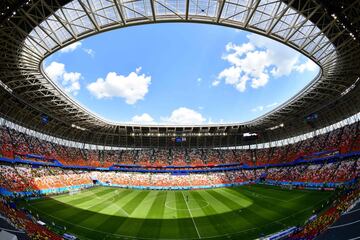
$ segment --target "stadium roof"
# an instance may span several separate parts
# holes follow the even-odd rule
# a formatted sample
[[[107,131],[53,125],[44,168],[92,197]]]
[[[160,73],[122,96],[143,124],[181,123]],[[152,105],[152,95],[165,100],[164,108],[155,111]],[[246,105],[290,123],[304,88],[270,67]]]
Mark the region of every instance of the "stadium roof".
[[[171,0],[46,0],[5,0],[0,3],[0,93],[0,114],[4,118],[36,131],[64,139],[98,145],[134,147],[166,146],[171,144],[175,136],[187,137],[186,146],[204,146],[211,147],[241,145],[257,142],[268,142],[302,134],[337,122],[360,111],[360,90],[357,83],[360,75],[360,49],[359,45],[360,17],[360,0],[352,1],[300,0]],[[80,39],[112,29],[157,22],[195,22],[222,25],[246,30],[261,34],[281,42],[297,50],[313,60],[321,67],[321,74],[295,96],[274,110],[252,121],[237,124],[190,126],[159,126],[133,125],[109,122],[92,113],[70,98],[49,79],[45,76],[41,68],[43,59],[52,53]],[[247,140],[243,138],[243,133],[256,133],[258,137]]]

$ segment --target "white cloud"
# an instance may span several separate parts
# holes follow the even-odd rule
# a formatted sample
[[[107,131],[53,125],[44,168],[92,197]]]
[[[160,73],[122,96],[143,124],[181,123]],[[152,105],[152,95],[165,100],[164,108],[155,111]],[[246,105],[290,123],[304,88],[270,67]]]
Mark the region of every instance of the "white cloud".
[[[77,95],[81,87],[79,81],[81,77],[81,74],[77,72],[65,72],[63,76],[63,78],[62,85],[63,85],[66,92],[71,93],[75,95]]]
[[[94,58],[95,56],[95,51],[92,49],[85,48],[83,49],[85,53],[86,53],[92,57]]]
[[[141,114],[143,115],[136,115],[132,118],[132,122],[135,123],[145,123],[147,124],[154,123],[154,120],[149,114],[145,113]]]
[[[69,45],[64,48],[63,48],[59,51],[62,53],[67,53],[75,51],[76,49],[82,45],[83,44],[79,41],[77,42],[75,42]]]
[[[215,80],[213,81],[212,82],[212,86],[214,86],[214,87],[219,85],[220,83],[220,81],[219,80]]]
[[[270,108],[272,108],[278,105],[278,103],[276,102],[269,104],[265,106],[258,106],[250,110],[253,112],[260,112]]]
[[[264,106],[258,106],[256,107],[250,110],[253,112],[263,111],[264,110]]]
[[[201,82],[202,80],[202,78],[197,78],[197,82]]]
[[[295,66],[296,71],[301,72],[299,73],[303,73],[305,71],[314,71],[319,68],[318,67],[312,60],[308,59],[305,63],[298,65]]]
[[[201,124],[205,122],[207,120],[200,114],[202,113],[197,112],[194,110],[184,107],[180,107],[180,108],[174,110],[169,117],[162,117],[161,119],[164,123],[171,124],[182,124],[186,125],[191,124]]]
[[[279,103],[276,102],[266,105],[267,108],[271,108],[277,106],[278,104]]]
[[[50,79],[56,82],[60,82],[59,81],[63,76],[63,75],[65,72],[65,65],[61,63],[55,62],[51,62],[50,65],[46,66],[45,67],[45,72]]]
[[[79,80],[81,79],[81,73],[75,72],[67,72],[65,68],[65,64],[52,61],[47,67],[46,65],[44,70],[48,77],[61,87],[69,94],[77,95],[81,87],[80,84]]]
[[[300,58],[301,54],[290,48],[283,45],[283,44],[262,36],[255,34],[250,34],[246,37],[250,40],[245,43],[238,45],[229,42],[226,46],[226,53],[222,58],[228,62],[230,66],[219,73],[217,78],[219,81],[224,80],[225,84],[233,85],[238,91],[243,92],[245,91],[249,81],[251,87],[255,89],[266,85],[271,77],[277,77],[286,76],[290,74],[294,71],[302,72],[307,71],[314,71],[318,69],[316,65],[310,59],[305,63],[300,63]]]
[[[128,76],[119,75],[114,72],[109,72],[105,78],[99,78],[94,82],[90,83],[87,88],[90,92],[94,96],[99,99],[105,98],[120,97],[124,98],[127,104],[134,104],[138,101],[144,99],[145,95],[148,93],[151,82],[151,76],[147,76],[144,74],[140,75],[141,67],[138,67],[135,72],[131,72]]]

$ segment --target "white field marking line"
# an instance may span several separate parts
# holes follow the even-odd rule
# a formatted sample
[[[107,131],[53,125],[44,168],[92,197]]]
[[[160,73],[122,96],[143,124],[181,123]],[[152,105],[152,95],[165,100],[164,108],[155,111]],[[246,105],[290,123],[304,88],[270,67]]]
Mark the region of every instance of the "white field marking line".
[[[73,226],[75,226],[95,232],[101,233],[107,235],[111,235],[118,238],[123,237],[121,238],[126,237],[132,239],[154,239],[152,238],[141,237],[137,237],[126,235],[124,235],[106,232],[92,229],[94,228],[89,228],[67,221],[44,212],[36,208],[36,211],[42,212],[43,214],[51,217],[60,221],[65,222]],[[209,236],[207,237],[202,237],[202,239],[209,239],[213,238],[224,237],[238,234],[241,233],[257,229],[260,227],[253,227],[255,228],[251,228],[236,232],[226,234]],[[273,223],[274,222],[278,222],[286,219],[312,208],[313,207],[309,207],[309,208],[304,209],[286,217],[282,218],[279,219],[270,223],[262,225],[261,227],[269,225]],[[170,239],[164,238],[159,238],[159,240],[175,240],[174,238]],[[324,200],[321,200],[314,204],[316,205]],[[184,240],[190,238],[181,238],[178,240]]]
[[[201,239],[201,235],[200,235],[196,224],[192,215],[191,211],[187,202],[184,195],[183,191],[181,192],[184,200],[187,206],[188,210],[189,213],[193,222],[195,228],[198,235],[199,239]]]
[[[247,207],[242,204],[239,203],[242,202],[246,201],[245,205],[246,204],[249,203],[250,206],[253,201],[254,200],[250,198],[239,192],[227,191],[227,189],[219,189],[219,191],[222,195],[226,195],[228,196],[224,196],[233,200],[242,208]],[[235,200],[238,199],[237,201]],[[212,198],[214,198],[213,196]],[[229,196],[230,195],[232,196]]]
[[[96,193],[101,191],[101,188],[95,187],[88,187],[90,188],[78,189],[77,190],[73,192],[72,196],[77,195],[80,193],[95,193],[92,191],[96,190],[100,190],[95,192]],[[49,197],[53,199],[64,198],[69,197],[70,193],[70,191],[68,192],[64,192],[58,195],[51,196]]]
[[[304,194],[301,195],[290,199],[289,200],[285,200],[285,202],[290,202],[301,198],[305,196],[306,195],[308,195],[304,193]]]
[[[260,227],[268,226],[269,225],[273,223],[277,223],[281,222],[279,223],[283,225],[285,224],[280,221],[282,221],[291,217],[295,215],[299,214],[308,210],[312,208],[312,206],[310,207],[309,207],[300,211],[294,213],[286,217],[281,218],[273,221],[267,224],[265,224],[261,226]],[[322,202],[324,200],[321,200],[317,202],[313,205],[314,206]],[[258,229],[259,227],[255,227],[255,229]],[[234,234],[236,234],[235,232]]]
[[[61,200],[61,197],[68,197],[69,195],[69,193],[65,193],[61,195],[60,195],[45,197],[38,199],[29,201],[31,202],[31,205],[35,205],[44,204],[44,201],[51,199],[61,203],[66,204]],[[90,197],[92,195],[96,194],[96,193],[88,191],[86,193],[86,190],[90,190],[90,189],[85,189],[80,192],[89,196],[86,197]],[[74,200],[79,200],[77,199],[71,199]],[[38,202],[33,202],[33,201],[37,201]],[[74,194],[73,196],[75,196]]]
[[[71,200],[69,201],[75,200],[79,200],[80,198],[78,198],[77,197],[79,197],[80,193],[82,194],[81,197],[82,198],[86,197],[90,197],[90,196],[95,194],[95,196],[98,192],[102,192],[100,190],[95,192],[92,190],[97,190],[98,188],[91,187],[93,188],[89,188],[81,190],[75,194],[72,194],[71,196]],[[52,199],[57,201],[60,202],[64,203],[64,199],[67,200],[70,196],[69,192],[59,195],[51,196],[47,198],[46,197],[41,199],[42,200]],[[43,203],[43,201],[36,203],[34,203],[34,205],[36,204]],[[74,198],[75,196],[76,198],[75,199]]]
[[[187,211],[188,209],[189,208],[185,209],[175,208],[168,206],[168,203],[177,202],[179,201],[176,200],[171,200],[173,201],[169,201],[165,202],[165,207],[172,210],[178,210],[183,211],[183,210]],[[191,210],[199,210],[204,208],[208,206],[209,206],[209,202],[208,202],[204,200],[199,200],[206,203],[207,205],[200,207],[195,208],[191,208]],[[194,201],[193,199],[192,201]]]
[[[225,193],[221,193],[223,196],[229,199],[230,197],[231,199],[235,200],[239,207],[235,209],[233,209],[227,206],[223,201],[219,200],[213,196],[208,192],[206,192],[204,197],[203,195],[201,196],[205,199],[209,199],[209,201],[213,203],[214,209],[215,210],[217,214],[222,214],[237,211],[241,211],[247,207],[238,203],[243,200],[238,196],[240,195],[236,195],[230,192],[227,192],[230,196],[225,196]],[[235,197],[238,197],[239,200],[236,201]],[[249,201],[245,199],[243,199],[246,201]],[[252,203],[248,204],[251,205],[251,204]],[[233,197],[231,198],[232,195]]]
[[[255,193],[254,193],[249,190],[246,191],[250,191],[253,196],[258,197],[266,198],[271,199],[277,200],[283,202],[290,202],[294,200],[296,200],[303,197],[304,196],[308,194],[305,193],[299,196],[291,198],[292,199],[285,200],[281,199],[268,196],[263,194]]]
[[[79,209],[88,210],[93,207],[99,204],[98,202],[96,203],[94,203],[89,205],[85,204],[86,205],[83,205],[87,207],[81,208]],[[108,198],[106,198],[106,200],[100,198],[94,193],[91,194],[95,196],[95,198],[96,198],[103,201],[107,201]],[[109,199],[112,195],[111,193],[107,193],[104,195],[109,195]],[[68,204],[64,202],[63,202],[61,203]],[[78,205],[80,205],[84,204],[82,203],[80,204]],[[90,196],[92,195],[88,196],[88,197],[92,197]],[[91,199],[90,200],[91,202]]]
[[[332,226],[328,228],[330,229],[334,229],[343,227],[355,224],[359,222],[360,222],[360,220],[356,220],[358,221],[354,221],[349,223],[338,225]]]
[[[277,198],[272,197],[257,193],[252,192],[251,190],[246,190],[246,189],[244,190],[250,193],[250,195],[251,195],[258,198],[266,198],[275,200],[283,202],[286,202],[286,200],[284,200]]]
[[[355,240],[360,239],[360,236],[357,237],[349,239],[347,240]]]
[[[121,211],[126,214],[127,218],[128,216],[129,218],[130,214],[120,206],[117,204],[115,204],[115,195],[119,193],[119,191],[117,190],[114,192],[113,193],[112,201],[109,200],[109,198],[105,200],[101,199],[100,197],[96,196],[97,199],[110,203],[117,207],[117,209]]]
[[[109,195],[109,197],[105,199],[103,199],[96,194],[97,193],[91,192],[87,192],[91,194],[85,197],[89,197],[93,196],[97,199],[103,201],[101,202],[105,202],[110,203],[116,207],[124,213],[129,217],[129,214],[122,208],[117,204],[109,200],[110,198],[114,199],[114,195],[118,192],[116,189],[116,192],[110,192],[105,194],[105,195]],[[88,210],[95,206],[99,204],[99,202],[97,203],[95,203],[88,206],[85,207],[87,208],[81,208],[79,209]],[[39,202],[30,204],[33,206],[34,205],[43,204],[43,201]],[[67,205],[67,203],[62,201],[58,199],[57,201],[64,205]]]
[[[151,202],[155,201],[152,199],[156,198],[157,199],[166,198],[166,195],[160,196],[158,196],[154,195],[156,196],[152,196],[150,197],[146,196],[146,200],[141,202],[142,204]]]
[[[96,230],[92,228],[88,228],[62,219],[54,216],[50,214],[44,212],[38,209],[35,210],[43,213],[43,214],[51,217],[58,220],[69,224],[73,226],[75,226],[91,231],[113,236],[118,238],[122,238],[126,237],[132,239],[154,239],[152,238],[141,237],[137,237],[126,235],[124,235],[112,233]],[[257,229],[260,227],[253,227],[255,228],[251,228],[240,231],[227,234],[209,236],[207,237],[202,237],[202,239],[209,239],[213,238],[224,237],[238,234],[241,233]],[[276,222],[286,219],[292,216],[305,211],[309,209],[311,209],[311,207],[308,208],[303,210],[286,217],[277,220]],[[160,238],[158,239],[165,240],[176,240],[174,239]],[[272,224],[270,223],[260,226],[261,227],[266,226]],[[181,238],[178,240],[184,240],[190,238]],[[322,201],[318,201],[315,205],[320,202]]]
[[[115,237],[118,238],[122,238],[139,239],[144,239],[148,240],[153,239],[155,238],[140,237],[137,237],[128,235],[124,235],[112,233],[102,231],[91,228],[85,227],[81,225],[75,224],[71,222],[65,220],[54,216],[50,214],[44,212],[38,209],[36,210],[40,212],[41,212],[45,215],[49,216],[62,222],[68,223],[70,225],[75,226],[94,232],[100,233],[105,235],[106,236],[110,235]],[[165,240],[176,240],[173,238],[160,238],[158,239]],[[190,239],[188,238],[180,238],[179,240]],[[247,229],[249,230],[244,230],[247,231],[252,229]],[[219,235],[222,236],[224,235]],[[213,236],[216,237],[218,236]],[[194,238],[189,238],[192,239]],[[224,236],[226,236],[225,234]],[[209,238],[208,236],[207,238]],[[212,238],[211,236],[210,238]]]
[[[81,225],[75,224],[73,223],[54,216],[50,214],[44,212],[38,209],[37,210],[37,211],[41,212],[45,215],[49,216],[62,222],[63,222],[67,223],[73,226],[75,226],[94,232],[103,233],[101,234],[110,235],[119,238],[123,238],[125,237],[133,239],[144,239],[148,240],[149,239],[154,239],[152,238],[140,237],[136,237],[128,235],[124,235],[106,232],[98,230],[94,230],[93,228],[88,228]],[[257,229],[257,227],[253,227],[255,228],[251,228],[236,232],[227,234],[217,235],[210,236],[206,237],[202,237],[202,239],[209,239],[214,238],[223,237],[249,231]],[[159,238],[159,240],[193,240],[193,238]]]
[[[360,209],[357,209],[353,210],[343,214],[344,215],[350,214],[355,212],[360,211]]]
[[[0,230],[3,230],[9,232],[20,233],[24,234],[25,232],[26,231],[18,230],[14,230],[0,227]]]
[[[36,211],[40,212],[45,215],[49,216],[54,219],[57,219],[58,221],[68,223],[69,225],[76,226],[80,228],[82,228],[90,231],[95,232],[101,233],[107,235],[111,235],[117,237],[126,237],[135,239],[139,237],[136,237],[124,235],[112,233],[96,230],[92,228],[90,228],[77,224],[70,222],[60,218],[44,212],[45,211],[39,210],[41,209],[36,209]],[[150,238],[142,238],[145,239],[152,239]]]

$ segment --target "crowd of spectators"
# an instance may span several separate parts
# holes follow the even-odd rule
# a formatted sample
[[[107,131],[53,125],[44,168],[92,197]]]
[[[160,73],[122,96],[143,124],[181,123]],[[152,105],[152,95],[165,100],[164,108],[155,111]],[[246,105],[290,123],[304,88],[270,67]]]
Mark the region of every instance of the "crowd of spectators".
[[[7,189],[13,192],[21,192],[35,190],[50,189],[73,186],[78,186],[84,184],[91,184],[92,182],[89,172],[77,170],[64,170],[60,168],[39,167],[33,168],[28,165],[18,165],[14,166],[4,165],[0,165],[0,187]]]
[[[360,160],[355,158],[356,159],[351,159],[342,161],[329,163],[307,164],[303,164],[294,166],[273,168],[268,168],[266,173],[267,173],[266,179],[271,180],[282,182],[311,182],[315,183],[334,182],[345,182],[354,179],[359,176],[360,164]]]
[[[183,187],[206,186],[212,186],[220,184],[226,184],[239,183],[253,180],[259,177],[261,170],[248,170],[249,173],[245,175],[242,171],[217,172],[203,173],[195,173],[183,175],[173,175],[170,173],[142,173],[126,172],[128,173],[120,172],[93,172],[92,176],[102,182],[106,182],[111,184],[115,184],[129,186],[141,186],[148,187],[146,186],[165,187]]]
[[[181,166],[188,165],[192,165],[238,163],[242,163],[250,166],[291,162],[301,157],[311,159],[314,153],[330,151],[344,153],[360,150],[360,124],[357,122],[330,132],[312,137],[305,140],[279,147],[273,147],[261,149],[196,149],[175,147],[166,149],[120,150],[91,150],[65,146],[37,138],[4,126],[0,126],[0,156],[11,158],[25,158],[26,154],[34,154],[45,157],[43,159],[56,159],[65,165],[89,166],[98,167],[108,167],[114,164],[135,164],[147,166],[155,166],[176,165]]]
[[[111,185],[136,186],[146,187],[150,186],[155,187],[190,187],[213,186],[220,184],[228,184],[250,182],[257,180],[262,181],[273,180],[281,182],[343,182],[354,179],[359,177],[360,171],[360,159],[354,158],[333,162],[315,163],[317,164],[304,163],[299,165],[282,167],[243,169],[235,171],[231,171],[200,173],[192,173],[183,175],[179,175],[168,173],[148,173],[109,171],[97,171],[66,169],[60,167],[40,166],[34,166],[25,164],[7,165],[0,165],[0,187],[8,190],[14,192],[60,188],[87,184],[91,184],[98,181]],[[312,239],[338,218],[341,212],[348,208],[350,200],[354,198],[354,193],[346,195],[339,200],[328,210],[323,214],[319,215],[317,219],[308,224],[299,232],[293,235],[291,239]],[[25,230],[32,239],[61,239],[58,235],[54,234],[45,227],[39,225],[32,219],[23,212],[8,206],[4,200],[0,204],[0,210],[17,228]],[[359,197],[359,192],[357,192],[357,197]]]
[[[0,187],[8,189],[9,191],[18,192],[34,190],[50,189],[88,184],[92,184],[94,179],[104,183],[116,184],[130,186],[151,186],[172,187],[195,186],[210,186],[220,184],[226,184],[246,182],[256,180],[282,182],[326,183],[339,183],[349,181],[358,177],[360,172],[360,159],[353,158],[329,163],[303,164],[291,166],[250,169],[242,169],[229,171],[215,172],[191,172],[184,174],[177,175],[170,172],[162,173],[147,172],[143,173],[129,170],[128,172],[116,171],[94,171],[65,169],[58,167],[41,166],[31,167],[31,165],[0,165]]]
[[[36,220],[33,216],[26,215],[24,212],[13,207],[7,202],[10,200],[0,197],[0,212],[4,215],[11,225],[12,225],[17,229],[25,231],[29,238],[35,240],[62,240],[63,238],[51,231],[45,226],[38,224]]]
[[[288,239],[295,240],[309,240],[314,239],[321,233],[325,230],[337,220],[340,218],[341,214],[345,212],[360,196],[360,190],[359,185],[353,189],[345,191],[345,193],[333,202],[331,206],[324,212],[320,214],[317,218],[312,221],[310,221],[298,232],[289,237]]]
[[[288,163],[300,158],[307,160],[328,156],[335,153],[344,153],[360,151],[360,123],[356,122],[333,131],[285,146],[260,149],[197,149],[175,147],[167,149],[119,150],[92,150],[66,146],[43,140],[4,126],[0,126],[0,157],[13,159],[18,158],[44,162],[54,159],[60,161],[63,165],[105,167],[109,167],[115,164],[134,164],[153,167],[170,165],[179,166],[209,166],[218,164],[239,163],[249,166],[261,166],[269,164]],[[176,175],[169,173],[148,173],[107,171],[88,171],[65,169],[59,167],[22,165],[0,165],[0,187],[15,192],[50,189],[91,184],[96,180],[106,183],[131,186],[184,187],[209,186],[224,184],[241,183],[255,180],[283,182],[339,183],[349,181],[359,177],[360,169],[360,159],[355,158],[331,162],[313,163],[309,162],[291,166],[253,169],[243,169],[235,171],[231,171],[200,173],[193,173],[181,175]],[[300,232],[292,236],[292,239],[312,239],[325,229],[328,225],[332,224],[349,205],[355,197],[359,198],[359,191],[353,191],[337,200],[331,208],[306,225]],[[1,198],[0,205],[0,210],[17,227],[26,231],[32,239],[62,239],[44,227],[39,225],[22,212],[11,207]],[[42,158],[32,158],[28,155],[38,155]]]

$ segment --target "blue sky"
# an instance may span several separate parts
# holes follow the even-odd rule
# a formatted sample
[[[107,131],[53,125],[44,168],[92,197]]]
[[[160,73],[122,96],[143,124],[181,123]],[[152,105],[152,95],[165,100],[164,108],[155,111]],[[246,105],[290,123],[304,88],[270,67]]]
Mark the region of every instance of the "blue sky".
[[[124,28],[96,35],[71,45],[53,54],[45,60],[44,67],[46,74],[74,99],[93,112],[110,121],[155,124],[192,124],[241,122],[251,120],[273,109],[297,93],[318,74],[319,68],[312,62],[294,50],[274,41],[252,33],[218,26],[199,24],[162,23]]]

